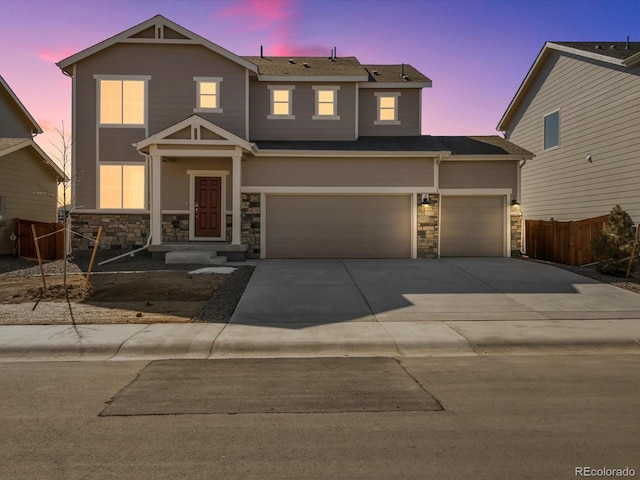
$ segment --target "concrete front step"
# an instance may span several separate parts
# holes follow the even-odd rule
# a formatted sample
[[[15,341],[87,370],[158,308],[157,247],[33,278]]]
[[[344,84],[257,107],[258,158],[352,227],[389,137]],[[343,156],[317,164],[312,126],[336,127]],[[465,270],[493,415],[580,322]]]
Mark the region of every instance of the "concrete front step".
[[[170,251],[165,253],[165,264],[192,264],[215,265],[225,265],[227,261],[227,257],[223,256],[218,256],[216,251]]]

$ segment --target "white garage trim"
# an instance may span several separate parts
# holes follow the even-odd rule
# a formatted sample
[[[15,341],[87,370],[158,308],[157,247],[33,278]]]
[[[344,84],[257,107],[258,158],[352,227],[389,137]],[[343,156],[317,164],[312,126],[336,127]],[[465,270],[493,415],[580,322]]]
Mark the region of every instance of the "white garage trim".
[[[334,192],[332,188],[321,187],[318,192],[306,192],[300,193],[298,188],[284,192],[281,188],[274,192],[261,192],[261,209],[260,226],[261,230],[260,239],[260,258],[267,258],[268,254],[267,247],[267,242],[268,218],[267,213],[270,195],[281,197],[286,196],[354,196],[398,197],[408,197],[411,207],[405,214],[409,216],[409,226],[410,254],[411,258],[417,258],[417,193],[413,192],[407,192],[405,187],[401,193],[390,194],[380,193],[380,188],[375,189],[372,193],[368,187],[363,192],[355,193],[353,188],[349,188],[347,193],[338,192]]]

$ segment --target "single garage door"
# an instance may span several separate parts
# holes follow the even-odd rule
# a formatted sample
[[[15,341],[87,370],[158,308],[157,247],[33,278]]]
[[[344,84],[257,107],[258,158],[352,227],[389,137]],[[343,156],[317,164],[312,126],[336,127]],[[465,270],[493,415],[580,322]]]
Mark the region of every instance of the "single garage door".
[[[266,195],[266,258],[411,258],[411,195]]]
[[[444,196],[441,203],[440,242],[440,248],[441,256],[504,256],[505,226],[504,221],[505,209],[503,196]]]

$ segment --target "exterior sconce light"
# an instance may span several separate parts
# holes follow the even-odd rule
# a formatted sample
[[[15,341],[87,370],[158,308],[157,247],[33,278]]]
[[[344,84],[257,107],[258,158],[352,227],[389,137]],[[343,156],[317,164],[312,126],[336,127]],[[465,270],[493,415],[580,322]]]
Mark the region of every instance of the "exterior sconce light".
[[[511,204],[513,206],[518,206],[520,205],[516,198],[512,199]]]
[[[431,203],[430,199],[429,198],[429,194],[421,194],[421,204],[424,205],[430,205]]]

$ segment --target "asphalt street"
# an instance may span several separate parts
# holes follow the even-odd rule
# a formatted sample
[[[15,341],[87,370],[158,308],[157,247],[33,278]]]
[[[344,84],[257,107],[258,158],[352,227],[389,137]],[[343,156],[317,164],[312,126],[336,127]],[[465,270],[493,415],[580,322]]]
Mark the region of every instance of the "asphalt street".
[[[631,468],[640,476],[640,356],[630,355],[511,355],[415,358],[338,358],[197,360],[141,362],[50,362],[4,363],[0,371],[0,478],[5,479],[201,479],[343,479],[576,479],[576,468]]]

